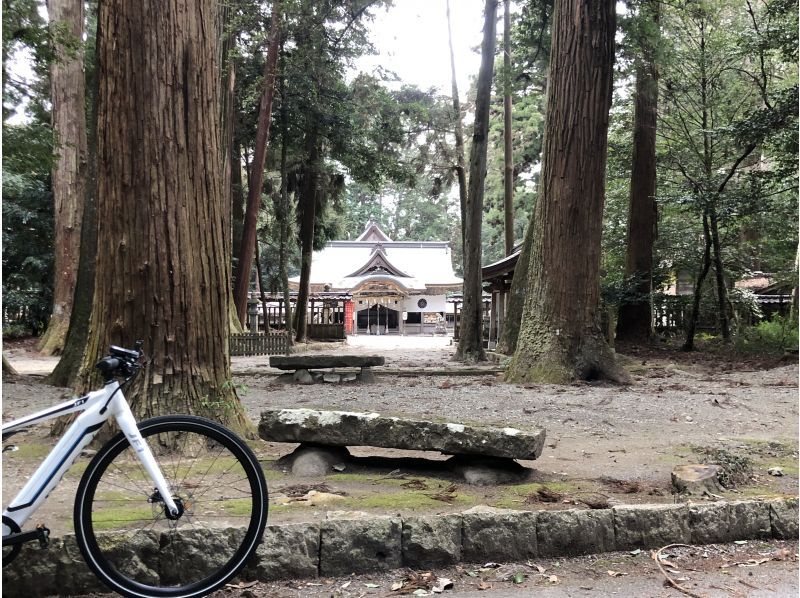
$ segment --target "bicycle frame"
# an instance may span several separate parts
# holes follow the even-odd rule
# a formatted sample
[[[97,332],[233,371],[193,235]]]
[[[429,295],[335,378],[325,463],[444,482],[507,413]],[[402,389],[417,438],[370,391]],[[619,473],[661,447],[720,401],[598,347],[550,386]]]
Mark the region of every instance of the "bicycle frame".
[[[178,514],[178,508],[172,498],[169,487],[149,447],[140,434],[136,421],[117,381],[110,381],[103,388],[8,423],[2,426],[2,437],[20,431],[26,426],[50,420],[56,417],[83,411],[72,424],[3,513],[3,537],[13,532],[5,522],[9,518],[21,528],[57,485],[84,448],[91,442],[97,432],[108,419],[113,417],[135,451],[138,458],[171,513]]]

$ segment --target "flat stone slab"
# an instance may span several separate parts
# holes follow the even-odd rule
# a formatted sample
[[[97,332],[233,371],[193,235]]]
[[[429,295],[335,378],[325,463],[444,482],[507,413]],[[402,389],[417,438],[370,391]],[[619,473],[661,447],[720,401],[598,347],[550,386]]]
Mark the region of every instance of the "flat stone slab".
[[[282,370],[289,370],[327,368],[365,367],[380,366],[385,365],[385,358],[381,356],[339,355],[291,355],[289,356],[270,356],[269,361],[270,366]]]
[[[382,416],[376,413],[360,413],[303,409],[274,409],[262,411],[259,427],[259,436],[268,441],[277,442],[308,443],[332,446],[367,446],[413,450],[428,450],[457,455],[476,455],[531,460],[538,458],[541,454],[545,438],[545,430],[524,431],[514,428],[498,428],[413,420]]]

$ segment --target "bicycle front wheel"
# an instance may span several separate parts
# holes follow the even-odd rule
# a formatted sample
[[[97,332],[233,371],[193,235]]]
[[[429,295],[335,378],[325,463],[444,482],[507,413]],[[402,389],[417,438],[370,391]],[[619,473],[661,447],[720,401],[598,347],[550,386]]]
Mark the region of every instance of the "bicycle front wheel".
[[[216,422],[195,416],[163,416],[141,422],[138,426],[168,482],[172,496],[179,508],[178,517],[171,515],[124,434],[118,434],[95,455],[81,479],[76,498],[74,516],[76,539],[86,561],[95,574],[116,592],[132,598],[171,597],[189,598],[202,596],[220,587],[241,569],[257,547],[266,524],[268,498],[264,474],[254,454],[238,436]]]

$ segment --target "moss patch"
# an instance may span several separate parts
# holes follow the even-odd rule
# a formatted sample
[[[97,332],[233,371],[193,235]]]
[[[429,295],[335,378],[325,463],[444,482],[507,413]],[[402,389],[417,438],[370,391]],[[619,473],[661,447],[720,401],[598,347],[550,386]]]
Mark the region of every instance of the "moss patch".
[[[447,495],[453,497],[453,501],[443,501],[430,497],[437,492],[425,491],[407,491],[409,492],[383,493],[359,497],[350,497],[336,504],[348,507],[361,509],[406,510],[441,508],[448,504],[456,504],[462,506],[475,504],[475,498],[469,494],[458,492]]]
[[[493,506],[501,508],[519,508],[527,497],[538,492],[541,489],[545,488],[548,490],[568,495],[579,490],[581,486],[572,482],[544,482],[540,483],[531,483],[508,486],[504,487],[500,496],[492,502]]]
[[[4,454],[3,459],[5,461],[7,460],[11,462],[18,459],[27,460],[42,460],[49,454],[53,447],[49,445],[34,443],[26,443],[17,445],[18,450]]]

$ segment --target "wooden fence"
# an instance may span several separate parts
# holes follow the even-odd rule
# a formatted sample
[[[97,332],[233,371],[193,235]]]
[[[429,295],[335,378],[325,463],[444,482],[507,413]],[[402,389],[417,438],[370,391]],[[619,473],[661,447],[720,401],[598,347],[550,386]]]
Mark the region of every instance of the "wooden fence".
[[[232,334],[230,338],[230,350],[231,356],[279,355],[286,353],[287,349],[286,333],[280,333],[271,333],[267,334],[257,333]]]

